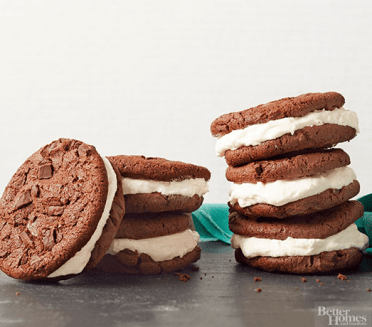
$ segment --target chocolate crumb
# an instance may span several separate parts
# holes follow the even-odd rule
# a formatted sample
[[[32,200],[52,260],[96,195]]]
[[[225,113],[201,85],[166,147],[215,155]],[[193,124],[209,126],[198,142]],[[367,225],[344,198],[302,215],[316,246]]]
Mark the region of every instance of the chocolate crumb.
[[[372,290],[371,289],[367,289],[367,292],[371,292]]]
[[[307,282],[306,278],[303,278],[301,277],[302,282]]]
[[[258,293],[262,292],[262,289],[261,288],[257,288],[255,291]]]
[[[344,274],[339,273],[337,277],[337,279],[343,280],[347,280],[347,276],[343,275]]]
[[[204,278],[200,277],[200,281],[201,280]]]
[[[16,296],[19,296],[21,294],[18,292],[16,292]]]
[[[211,276],[211,278],[214,278],[214,276]]]
[[[186,282],[192,278],[187,274],[177,273],[174,274],[178,276],[179,276],[179,280],[185,282]]]
[[[197,266],[192,266],[191,269],[193,271],[199,271],[199,267]]]
[[[259,277],[254,277],[254,281],[257,282],[259,282],[263,280]]]

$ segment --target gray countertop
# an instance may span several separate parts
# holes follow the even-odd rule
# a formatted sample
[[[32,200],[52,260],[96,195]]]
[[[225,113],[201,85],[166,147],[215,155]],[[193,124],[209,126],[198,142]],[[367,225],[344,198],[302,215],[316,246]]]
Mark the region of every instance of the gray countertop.
[[[361,265],[356,269],[346,272],[348,280],[337,280],[337,273],[321,275],[294,275],[266,272],[236,264],[231,246],[218,242],[206,242],[201,244],[203,257],[194,265],[182,271],[192,277],[186,282],[180,281],[178,276],[173,273],[153,276],[133,276],[111,275],[94,270],[69,280],[57,283],[23,282],[12,279],[0,272],[0,326],[36,326],[40,327],[81,326],[210,326],[326,326],[324,320],[326,315],[319,314],[319,308],[347,308],[351,314],[366,317],[367,326],[371,326],[372,292],[367,291],[372,285],[372,258],[365,256]],[[255,282],[253,277],[262,277],[262,282]],[[263,292],[256,292],[256,288],[261,288]],[[306,278],[306,282],[302,281],[301,277]]]

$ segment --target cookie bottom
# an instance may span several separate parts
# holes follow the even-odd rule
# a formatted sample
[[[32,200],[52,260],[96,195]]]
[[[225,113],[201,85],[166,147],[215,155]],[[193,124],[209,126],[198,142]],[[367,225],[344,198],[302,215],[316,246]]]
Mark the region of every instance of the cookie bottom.
[[[174,195],[165,195],[158,192],[153,193],[149,193],[131,194],[125,195],[125,213],[163,212],[170,211],[181,211],[185,213],[190,213],[198,209],[202,204],[204,200],[202,196],[195,195],[191,197],[176,194]]]
[[[334,207],[343,203],[358,194],[360,189],[359,181],[355,180],[350,184],[339,189],[328,189],[321,193],[280,206],[276,206],[262,203],[246,207],[241,207],[237,202],[232,205],[228,203],[232,209],[246,216],[274,217],[279,218],[285,218],[300,215],[305,215],[328,209]]]
[[[321,273],[346,269],[356,266],[362,261],[363,253],[356,247],[347,249],[327,252],[323,252],[317,255],[307,256],[265,257],[260,257],[246,258],[240,249],[235,249],[235,258],[237,262],[256,268],[272,272],[277,271],[298,274],[317,273]]]
[[[106,254],[99,264],[95,267],[106,272],[128,274],[141,274],[145,275],[154,274],[158,274],[176,271],[181,269],[199,260],[201,254],[201,250],[199,246],[196,246],[193,250],[187,253],[182,257],[177,257],[172,259],[159,262],[155,262],[151,257],[146,254],[139,255],[137,251],[135,252],[128,250],[124,250],[120,252],[115,256]]]

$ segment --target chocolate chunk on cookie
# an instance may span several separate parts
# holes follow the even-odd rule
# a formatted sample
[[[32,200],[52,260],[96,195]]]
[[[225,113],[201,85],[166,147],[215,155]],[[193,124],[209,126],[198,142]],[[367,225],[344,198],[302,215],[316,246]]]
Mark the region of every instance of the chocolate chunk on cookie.
[[[77,140],[60,139],[42,148],[27,159],[14,175],[5,190],[0,202],[0,268],[11,277],[26,280],[51,278],[55,280],[70,277],[94,266],[102,258],[115,236],[124,213],[124,202],[119,174],[106,158],[102,158],[94,147]]]

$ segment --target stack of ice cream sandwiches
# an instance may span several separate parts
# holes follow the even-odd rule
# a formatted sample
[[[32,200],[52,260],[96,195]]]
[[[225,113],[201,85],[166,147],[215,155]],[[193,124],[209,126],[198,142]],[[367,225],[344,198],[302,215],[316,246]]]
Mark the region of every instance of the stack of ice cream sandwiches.
[[[199,259],[201,250],[198,245],[199,237],[193,226],[191,213],[199,208],[203,201],[203,196],[208,190],[208,182],[211,174],[207,168],[176,161],[171,161],[161,158],[153,158],[141,156],[131,156],[121,155],[107,158],[118,169],[122,178],[123,191],[125,202],[125,214],[115,238],[103,260],[99,263],[98,267],[106,271],[136,274],[155,274],[179,270]]]
[[[61,138],[39,149],[24,162],[11,179],[0,200],[0,269],[8,275],[16,279],[57,281],[73,277],[99,266],[105,270],[119,272],[151,274],[178,270],[199,259],[201,250],[198,246],[199,235],[193,228],[191,212],[199,208],[203,201],[203,196],[208,190],[209,170],[199,166],[157,158],[146,158],[141,156],[102,157],[93,146],[77,140]]]
[[[358,132],[358,119],[355,113],[343,108],[345,100],[341,94],[334,92],[311,93],[275,101],[249,109],[220,116],[211,125],[211,134],[217,138],[216,151],[218,156],[224,157],[227,163],[226,178],[232,182],[229,194],[229,227],[234,234],[231,240],[237,262],[269,271],[280,271],[294,273],[314,273],[345,269],[359,264],[362,259],[362,251],[368,244],[368,237],[359,232],[354,222],[363,215],[363,207],[361,203],[350,199],[357,195],[360,187],[354,171],[349,167],[350,159],[346,152],[332,147],[338,143],[348,141],[355,137]]]

